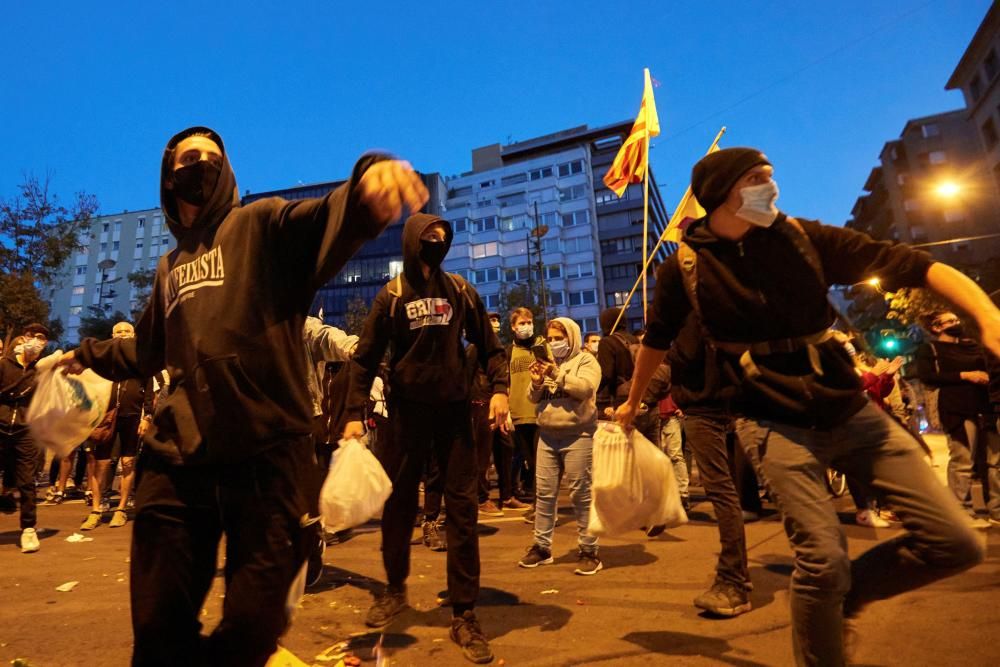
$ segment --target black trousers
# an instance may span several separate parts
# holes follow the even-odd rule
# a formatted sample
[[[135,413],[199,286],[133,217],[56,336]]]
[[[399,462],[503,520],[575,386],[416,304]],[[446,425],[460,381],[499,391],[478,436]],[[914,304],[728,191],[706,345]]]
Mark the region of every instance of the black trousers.
[[[382,453],[381,461],[394,486],[384,508],[381,525],[383,545],[383,560],[389,586],[398,589],[404,585],[410,570],[410,541],[418,504],[418,486],[426,461],[434,454],[443,482],[446,518],[448,592],[453,606],[471,607],[478,597],[480,569],[477,523],[478,514],[477,491],[477,459],[470,432],[470,415],[468,402],[434,405],[420,404],[397,399],[390,402],[389,413],[394,421],[392,442]]]
[[[144,479],[138,493],[131,554],[131,604],[134,639],[133,666],[202,665],[263,666],[276,648],[277,641],[289,624],[289,611],[298,599],[293,588],[316,532],[303,518],[316,515],[319,480],[312,436],[307,436],[278,444],[242,463],[222,466],[170,466],[146,452]],[[219,540],[226,535],[225,596],[222,620],[210,636],[201,637],[200,611],[216,573]]]
[[[489,499],[490,491],[488,472],[492,454],[492,460],[497,472],[500,504],[510,499],[513,494],[512,474],[513,462],[513,447],[509,436],[490,428],[489,411],[488,402],[481,405],[473,403],[471,407],[472,415],[472,427],[479,467],[478,500],[481,505]]]
[[[740,500],[741,509],[760,515],[763,509],[760,497],[760,488],[758,479],[752,463],[739,443],[735,431],[728,431],[727,436],[727,452],[729,456],[730,472],[735,484]]]
[[[514,467],[514,483],[521,481],[523,489],[533,495],[535,479],[535,460],[538,442],[538,430],[536,424],[516,424],[511,435],[514,445],[514,453],[520,457],[520,463]]]
[[[37,518],[35,476],[39,451],[26,427],[9,433],[0,431],[0,461],[2,461],[5,486],[12,484],[19,490],[20,500],[20,529],[35,528]],[[5,488],[4,493],[9,494],[10,490]]]
[[[727,447],[727,434],[733,418],[723,413],[708,412],[704,413],[687,411],[684,424],[685,433],[699,471],[706,494],[714,509],[718,524],[721,548],[716,570],[718,580],[727,582],[746,589],[750,583],[747,560],[746,541],[739,495],[731,472]]]

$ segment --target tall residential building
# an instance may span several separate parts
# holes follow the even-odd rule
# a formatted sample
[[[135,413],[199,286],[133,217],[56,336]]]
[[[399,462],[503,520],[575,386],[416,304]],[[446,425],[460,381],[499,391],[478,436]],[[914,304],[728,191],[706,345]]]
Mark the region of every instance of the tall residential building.
[[[79,341],[78,330],[81,316],[88,315],[88,306],[97,306],[109,315],[117,311],[130,315],[139,295],[128,279],[129,274],[136,271],[154,269],[161,255],[177,245],[164,222],[161,209],[156,208],[97,217],[91,221],[90,230],[80,238],[82,248],[71,256],[64,265],[60,278],[48,291],[52,319],[59,318],[66,326],[62,341],[71,345]]]
[[[472,171],[447,179],[446,217],[452,224],[456,235],[443,268],[462,275],[475,285],[490,310],[501,308],[501,294],[526,284],[537,294],[543,277],[550,310],[578,321],[584,333],[599,331],[598,313],[608,305],[621,305],[641,268],[643,199],[642,185],[631,185],[621,201],[604,187],[602,178],[633,123],[629,121],[594,129],[583,126],[508,145],[495,144],[472,150]],[[651,173],[649,195],[651,246],[669,221],[657,185]],[[634,298],[628,313],[627,327],[634,330],[642,326],[641,298]],[[539,258],[532,232],[537,227],[548,230],[540,241],[542,275],[537,269]],[[662,248],[658,258],[664,258],[670,249]]]

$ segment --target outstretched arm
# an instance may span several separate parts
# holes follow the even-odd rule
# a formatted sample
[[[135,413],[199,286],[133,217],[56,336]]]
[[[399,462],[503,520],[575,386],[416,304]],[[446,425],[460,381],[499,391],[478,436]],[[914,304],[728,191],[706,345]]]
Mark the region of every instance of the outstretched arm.
[[[1000,355],[1000,311],[993,303],[990,298],[976,283],[963,273],[945,264],[936,262],[931,265],[927,272],[926,283],[928,287],[974,317],[978,323],[982,334],[983,343],[994,355]]]

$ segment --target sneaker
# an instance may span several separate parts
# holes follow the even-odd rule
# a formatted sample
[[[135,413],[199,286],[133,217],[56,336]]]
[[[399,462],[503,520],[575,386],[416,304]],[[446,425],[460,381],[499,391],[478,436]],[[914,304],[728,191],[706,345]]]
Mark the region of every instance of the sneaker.
[[[480,504],[478,510],[480,516],[503,517],[503,510],[496,505],[493,501],[489,499]]]
[[[524,522],[530,524],[534,524],[535,518],[535,512],[534,508],[531,508],[527,511],[526,511],[522,518]]]
[[[751,511],[743,510],[742,512],[743,522],[744,524],[757,522],[761,519],[759,513]]]
[[[379,628],[388,625],[393,618],[406,609],[408,605],[405,587],[401,590],[395,591],[387,587],[376,599],[366,616],[365,623],[368,627]]]
[[[654,538],[660,535],[664,532],[666,528],[666,524],[659,524],[654,526],[646,528],[644,530],[647,536],[647,537]]]
[[[734,617],[750,611],[752,607],[747,591],[728,582],[716,581],[709,590],[697,597],[694,601],[694,606],[718,616],[727,617]]]
[[[58,491],[54,493],[50,502],[57,505],[63,503],[65,499],[64,492]]]
[[[880,509],[878,512],[878,517],[890,523],[901,523],[901,520],[893,511],[885,509]]]
[[[985,519],[978,517],[970,517],[971,522],[971,526],[976,529],[989,529],[994,521],[989,521]]]
[[[40,545],[35,528],[26,528],[21,532],[20,542],[20,546],[22,553],[31,553],[39,551]]]
[[[50,486],[47,490],[44,498],[44,502],[50,503],[53,501],[55,494],[54,488]]]
[[[518,511],[526,511],[532,508],[530,504],[522,502],[514,496],[501,503],[503,508]]]
[[[123,510],[116,510],[110,522],[109,523],[109,527],[113,528],[117,527],[121,527],[125,526],[128,521],[127,513]]]
[[[886,528],[890,526],[889,522],[881,518],[873,509],[864,509],[866,510],[861,510],[856,513],[856,525],[865,526],[875,528]]]
[[[573,573],[580,575],[587,576],[594,575],[603,569],[603,563],[598,557],[596,551],[590,552],[581,550],[578,555],[577,566]]]
[[[80,530],[92,530],[97,528],[100,524],[101,518],[101,512],[91,511],[88,515],[84,522],[80,525]]]
[[[466,659],[477,664],[485,664],[493,661],[494,657],[473,610],[467,610],[459,617],[453,617],[450,632],[450,639],[460,646]]]
[[[431,550],[437,552],[442,552],[447,551],[447,543],[445,534],[441,531],[439,522],[433,521],[425,521],[422,526],[423,534],[423,543]]]
[[[550,551],[543,548],[536,544],[527,550],[525,556],[520,559],[518,565],[523,568],[534,568],[540,565],[545,565],[553,563],[553,559]]]

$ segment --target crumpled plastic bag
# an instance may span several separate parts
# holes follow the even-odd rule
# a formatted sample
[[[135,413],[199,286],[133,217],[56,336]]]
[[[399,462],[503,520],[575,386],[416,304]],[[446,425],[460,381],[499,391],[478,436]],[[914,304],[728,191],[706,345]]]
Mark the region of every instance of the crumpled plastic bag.
[[[670,527],[686,523],[688,519],[683,507],[670,459],[635,428],[628,435],[616,423],[600,422],[594,436],[590,511],[588,531],[595,535],[615,535],[658,525]]]
[[[357,526],[367,521],[380,511],[392,491],[392,484],[378,460],[360,440],[340,440],[338,449],[334,453],[320,495],[320,511],[327,532],[336,532]]]
[[[36,363],[36,389],[28,408],[26,416],[32,436],[39,445],[51,448],[59,458],[68,456],[73,449],[85,441],[107,412],[113,382],[102,378],[89,369],[78,375],[68,375],[64,369],[56,369],[55,365],[63,357],[63,352],[59,350]]]

